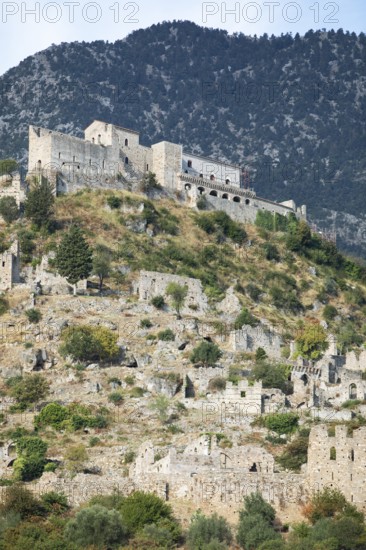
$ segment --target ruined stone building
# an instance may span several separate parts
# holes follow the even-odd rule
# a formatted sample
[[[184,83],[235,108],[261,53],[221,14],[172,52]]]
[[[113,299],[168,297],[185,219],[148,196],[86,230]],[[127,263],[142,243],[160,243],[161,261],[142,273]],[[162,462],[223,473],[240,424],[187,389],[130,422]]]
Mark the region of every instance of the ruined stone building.
[[[366,350],[357,354],[353,351],[342,355],[338,353],[335,337],[330,335],[330,346],[322,358],[316,362],[310,362],[300,358],[293,368],[291,378],[294,384],[294,390],[299,406],[312,407],[338,407],[348,400],[358,400],[362,401],[366,399]]]
[[[12,288],[14,283],[18,283],[20,281],[19,268],[19,245],[17,240],[13,242],[10,248],[0,255],[0,291],[6,291]]]
[[[306,219],[306,206],[297,208],[293,200],[279,203],[257,197],[255,191],[241,188],[241,171],[240,167],[190,153],[184,150],[181,145],[163,141],[147,147],[140,144],[138,132],[111,124],[95,120],[85,129],[84,138],[78,138],[55,131],[34,126],[29,126],[29,176],[36,176],[42,174],[55,184],[57,193],[71,192],[84,187],[97,188],[119,188],[123,180],[134,182],[140,181],[147,172],[153,172],[162,186],[172,191],[179,191],[189,206],[196,206],[197,200],[204,195],[211,208],[225,211],[234,219],[238,221],[254,222],[258,209],[286,215],[293,213],[299,218]]]
[[[326,486],[339,489],[351,503],[355,504],[359,509],[366,510],[366,478],[365,474],[366,458],[366,428],[362,427],[349,434],[347,426],[336,426],[333,434],[328,434],[328,427],[324,425],[319,425],[312,428],[309,443],[307,474],[309,482],[312,486],[322,488]]]
[[[223,503],[233,511],[242,508],[243,497],[259,490],[265,499],[275,505],[305,502],[308,491],[305,473],[295,474],[277,471],[273,456],[260,446],[248,445],[232,448],[221,448],[219,439],[214,435],[203,435],[182,449],[171,448],[165,458],[155,459],[155,448],[149,440],[139,447],[135,463],[131,466],[129,474],[131,481],[144,490],[154,491],[166,500],[173,498],[186,500],[218,510]]]

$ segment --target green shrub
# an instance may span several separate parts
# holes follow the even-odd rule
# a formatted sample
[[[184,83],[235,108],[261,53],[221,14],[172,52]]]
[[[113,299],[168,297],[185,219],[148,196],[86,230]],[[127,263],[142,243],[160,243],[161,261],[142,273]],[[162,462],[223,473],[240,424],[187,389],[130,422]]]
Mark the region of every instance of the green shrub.
[[[21,377],[16,380],[10,387],[9,393],[11,397],[15,398],[21,410],[25,410],[29,406],[46,397],[49,391],[49,384],[44,377],[38,374],[28,375],[23,378]]]
[[[6,224],[9,225],[19,217],[19,209],[16,202],[15,198],[10,196],[5,196],[0,199],[0,214],[3,218]]]
[[[208,388],[211,390],[216,391],[221,391],[225,390],[226,386],[226,382],[225,378],[219,377],[214,377],[216,378],[212,378],[209,382]]]
[[[140,327],[143,328],[150,328],[154,325],[153,324],[149,319],[145,318],[140,321]]]
[[[303,428],[294,440],[289,443],[284,451],[280,456],[276,457],[276,460],[283,468],[297,472],[300,472],[301,466],[307,462],[307,458],[309,441],[309,430],[304,430]]]
[[[31,262],[33,257],[33,252],[36,247],[34,240],[34,233],[30,231],[26,230],[21,230],[18,234],[20,249],[21,255],[21,259],[23,263],[27,264]]]
[[[112,209],[118,209],[121,207],[122,203],[123,202],[121,198],[114,195],[112,195],[107,197],[107,202],[108,206]]]
[[[189,549],[194,550],[201,548],[227,548],[232,542],[232,534],[230,526],[225,518],[220,516],[215,513],[211,516],[205,516],[199,511],[192,516],[187,535],[187,544]],[[224,543],[224,546],[207,546],[211,543]]]
[[[41,497],[41,501],[45,507],[48,513],[53,513],[60,514],[67,511],[70,508],[68,504],[67,497],[63,493],[59,493],[55,491],[49,491],[51,492],[44,493]]]
[[[99,549],[110,548],[117,548],[127,541],[127,530],[119,513],[115,510],[111,510],[99,505],[95,505],[81,509],[76,515],[74,519],[69,520],[65,529],[65,539],[81,548],[91,547]]]
[[[259,324],[259,320],[254,317],[246,308],[243,308],[241,312],[237,317],[235,321],[234,326],[235,330],[239,330],[245,325],[249,325],[253,327],[258,325]]]
[[[159,309],[163,309],[165,305],[165,301],[163,296],[159,295],[156,296],[152,298],[151,303],[155,308]]]
[[[25,313],[30,323],[37,323],[41,320],[42,316],[40,311],[38,309],[32,308],[27,310],[26,309]]]
[[[172,524],[176,524],[173,514],[171,506],[167,504],[160,498],[154,494],[137,491],[123,499],[119,507],[123,522],[131,533],[135,533],[142,530],[145,525],[153,524],[158,525],[161,521],[165,520]]]
[[[273,304],[276,308],[281,309],[294,313],[299,313],[304,310],[304,307],[298,298],[294,290],[290,291],[287,289],[283,289],[277,286],[275,286],[270,289],[270,294]]]
[[[244,498],[244,508],[239,511],[239,522],[237,536],[237,541],[242,548],[257,548],[266,541],[272,541],[276,539],[280,539],[280,535],[275,531],[273,525],[275,517],[275,511],[273,507],[266,503],[260,493],[254,493]]]
[[[8,301],[4,296],[0,296],[0,316],[4,314],[8,311],[9,307],[9,305]]]
[[[133,388],[132,388],[130,392],[130,397],[137,398],[142,397],[144,393],[144,392],[143,388],[137,386]]]
[[[47,462],[44,467],[44,471],[47,472],[55,472],[58,467],[57,463],[53,462]]]
[[[169,328],[164,330],[163,330],[158,333],[158,339],[162,341],[174,341],[175,339],[175,335],[173,331]]]
[[[30,481],[39,477],[43,474],[45,463],[46,465],[45,457],[47,450],[47,444],[38,437],[34,436],[23,436],[18,439],[16,444],[17,452],[17,458],[15,461],[13,466],[14,478],[20,481]]]
[[[0,506],[1,513],[8,513],[10,512],[19,514],[22,519],[32,516],[43,515],[45,514],[45,508],[29,489],[22,484],[17,483],[5,488],[3,491],[3,497]]]
[[[342,403],[342,408],[348,409],[352,409],[356,407],[362,403],[362,401],[357,399],[350,399]]]
[[[196,205],[199,210],[205,210],[207,207],[207,202],[206,197],[202,196],[196,201]]]
[[[38,428],[46,426],[52,426],[54,429],[59,430],[63,428],[66,420],[70,419],[70,413],[67,407],[61,405],[57,403],[50,403],[43,407],[41,411],[35,418],[34,422],[36,427]]]
[[[253,301],[258,302],[262,293],[261,289],[259,288],[255,285],[251,283],[250,283],[245,287],[246,292]]]
[[[117,345],[117,334],[107,328],[101,326],[93,327],[85,325],[83,326],[68,327],[62,331],[62,338],[63,342],[60,348],[60,353],[64,356],[70,356],[77,361],[94,361],[92,360],[102,361],[113,360],[119,355],[119,348]]]
[[[264,360],[260,360],[253,366],[251,373],[252,377],[256,380],[262,380],[263,388],[277,388],[282,390],[287,395],[291,394],[293,390],[293,385],[289,378],[291,371],[291,367],[278,363],[271,363]]]
[[[264,253],[264,257],[269,261],[273,260],[277,262],[280,260],[280,256],[278,250],[278,248],[273,244],[268,242],[264,244],[263,249]]]
[[[279,434],[279,435],[292,433],[297,428],[299,419],[297,415],[293,413],[275,413],[269,415],[265,417],[264,422],[266,428]]]
[[[184,304],[188,291],[188,287],[184,285],[179,285],[178,283],[170,282],[166,288],[166,294],[171,297],[173,307],[176,311],[178,318],[180,317],[180,311]]]
[[[135,380],[134,376],[129,376],[129,375],[124,378],[124,382],[128,385],[133,386],[135,382]]]
[[[201,364],[206,367],[215,364],[222,355],[222,352],[219,347],[215,344],[207,341],[204,341],[194,348],[190,357],[191,362],[195,364]]]
[[[108,401],[112,403],[117,406],[121,405],[123,402],[123,395],[119,392],[113,392],[108,395]]]
[[[323,313],[323,318],[328,322],[332,321],[337,316],[338,312],[336,308],[334,306],[330,305],[326,305],[324,308]]]
[[[309,359],[319,359],[328,348],[329,344],[328,343],[327,334],[324,328],[319,323],[307,322],[299,333],[295,338],[297,353],[303,357]]]
[[[134,461],[136,457],[136,453],[133,451],[127,451],[124,456],[124,464],[130,464]]]

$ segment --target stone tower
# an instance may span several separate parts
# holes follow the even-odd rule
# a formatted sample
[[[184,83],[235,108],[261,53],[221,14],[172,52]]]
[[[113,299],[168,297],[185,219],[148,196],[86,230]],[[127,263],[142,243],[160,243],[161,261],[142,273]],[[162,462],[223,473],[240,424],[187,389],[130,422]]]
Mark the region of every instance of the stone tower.
[[[19,282],[19,244],[16,239],[7,251],[0,255],[0,290],[5,291],[11,289],[13,286],[13,284]]]

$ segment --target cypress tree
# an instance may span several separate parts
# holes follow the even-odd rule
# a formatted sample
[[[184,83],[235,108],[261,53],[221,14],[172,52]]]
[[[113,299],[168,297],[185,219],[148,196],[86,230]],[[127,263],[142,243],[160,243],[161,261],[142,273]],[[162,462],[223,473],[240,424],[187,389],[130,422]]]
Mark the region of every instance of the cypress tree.
[[[25,216],[30,219],[39,230],[42,226],[48,228],[52,218],[55,198],[54,193],[54,188],[46,179],[42,178],[42,181],[34,184],[33,188],[29,193],[25,203]]]
[[[66,278],[70,284],[74,285],[74,296],[76,293],[76,286],[77,282],[88,277],[90,275],[93,266],[92,251],[84,237],[81,230],[77,225],[73,225],[67,234],[65,234],[57,250],[55,261],[56,267],[60,275]]]

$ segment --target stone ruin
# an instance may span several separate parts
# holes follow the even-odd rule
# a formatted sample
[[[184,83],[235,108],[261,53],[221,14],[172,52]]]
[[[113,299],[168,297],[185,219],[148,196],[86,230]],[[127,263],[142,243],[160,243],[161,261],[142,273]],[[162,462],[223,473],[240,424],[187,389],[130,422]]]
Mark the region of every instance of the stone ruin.
[[[13,242],[10,248],[0,255],[0,291],[6,291],[12,288],[14,284],[20,282],[20,277],[19,244],[17,240]]]
[[[134,286],[134,292],[139,295],[139,301],[150,302],[152,298],[161,295],[167,298],[166,293],[166,289],[169,283],[176,283],[182,286],[186,286],[188,290],[182,311],[183,314],[193,314],[198,315],[206,313],[208,306],[208,300],[203,291],[201,280],[186,277],[149,271],[140,271],[139,277]]]

